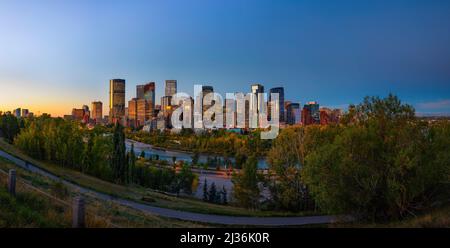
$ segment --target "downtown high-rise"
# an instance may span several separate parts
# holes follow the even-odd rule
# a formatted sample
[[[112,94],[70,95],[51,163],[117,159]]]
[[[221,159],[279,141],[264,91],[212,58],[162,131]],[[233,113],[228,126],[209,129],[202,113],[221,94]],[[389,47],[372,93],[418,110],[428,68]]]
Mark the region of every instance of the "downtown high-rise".
[[[278,103],[275,105],[280,109],[277,109],[279,114],[279,122],[285,122],[285,106],[284,92],[284,88],[282,87],[278,87],[270,89],[269,96],[268,115],[270,119],[271,117],[271,104],[272,98],[271,94],[278,94]]]
[[[150,82],[145,84],[136,86],[136,98],[139,99],[144,99],[148,101],[150,105],[154,108],[155,104],[155,82]]]
[[[260,126],[263,122],[262,118],[264,118],[265,117],[260,113],[264,113],[265,109],[265,104],[264,97],[263,92],[264,94],[264,86],[260,84],[255,84],[251,85],[251,92],[254,96],[250,97],[249,108],[249,114],[253,114],[254,115],[248,118],[250,118],[252,123],[258,127],[260,127]],[[266,119],[268,117],[266,116],[265,116]],[[252,101],[257,101],[255,102]]]
[[[320,114],[319,105],[317,102],[313,101],[312,102],[308,102],[308,103],[304,105],[302,112],[302,121],[303,125],[320,124]]]
[[[93,101],[91,105],[91,119],[94,120],[95,123],[99,123],[102,122],[103,116],[103,103],[100,101]]]
[[[115,123],[123,121],[125,117],[125,80],[123,79],[112,79],[111,81],[110,79],[109,101],[109,113],[110,123]]]
[[[166,80],[165,83],[165,96],[172,96],[176,94],[177,92],[177,80]]]

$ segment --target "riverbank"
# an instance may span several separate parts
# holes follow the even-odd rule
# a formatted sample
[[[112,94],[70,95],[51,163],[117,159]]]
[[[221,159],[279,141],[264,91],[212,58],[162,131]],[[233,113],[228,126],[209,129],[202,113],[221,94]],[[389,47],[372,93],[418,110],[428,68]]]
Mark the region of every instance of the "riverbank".
[[[133,143],[136,154],[138,154],[143,151],[146,153],[146,158],[154,155],[158,155],[159,159],[163,159],[171,162],[174,157],[178,160],[180,160],[191,163],[192,162],[192,158],[195,153],[189,151],[185,151],[173,149],[168,149],[161,147],[156,147],[156,146],[139,141],[131,139],[126,139],[126,144],[128,151]],[[198,159],[200,163],[207,163],[209,158],[217,158],[223,161],[226,159],[220,155],[216,155],[204,153],[198,153],[199,157]],[[263,157],[258,160],[258,169],[265,170],[269,167],[267,161]],[[227,158],[233,162],[235,164],[235,158]]]

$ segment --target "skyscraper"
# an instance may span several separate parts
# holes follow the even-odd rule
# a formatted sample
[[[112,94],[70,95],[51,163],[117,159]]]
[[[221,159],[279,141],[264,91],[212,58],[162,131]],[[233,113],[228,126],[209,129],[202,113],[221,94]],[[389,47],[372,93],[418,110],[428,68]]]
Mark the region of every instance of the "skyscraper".
[[[139,123],[139,127],[140,126],[146,125],[144,124],[151,119],[151,117],[153,109],[151,106],[150,102],[144,99],[138,99],[137,102],[137,119]]]
[[[139,99],[145,99],[148,103],[151,109],[153,110],[155,107],[155,82],[149,82],[149,83],[141,85],[137,85],[136,88],[136,98]]]
[[[214,105],[214,100],[211,101],[211,104],[205,104],[205,97],[209,94],[214,92],[214,90],[212,86],[202,86],[202,103],[201,103],[203,112],[202,110],[203,116],[205,112]]]
[[[128,118],[130,122],[129,123],[131,126],[136,127],[144,126],[147,122],[151,120],[151,117],[153,109],[148,101],[144,99],[132,98],[128,103]]]
[[[286,105],[286,123],[291,125],[300,124],[301,122],[301,111],[300,104],[298,103],[290,103]]]
[[[82,108],[85,112],[85,115],[88,115],[90,118],[90,110],[88,106],[87,105],[83,105]]]
[[[308,102],[308,103],[304,105],[304,107],[302,111],[302,121],[304,125],[316,124],[320,124],[320,115],[319,104],[316,102]]]
[[[93,101],[92,104],[91,109],[92,107],[91,113],[91,117],[96,123],[100,123],[102,120],[103,116],[102,112],[103,108],[103,105],[101,101]]]
[[[15,117],[20,118],[21,116],[21,108],[18,108],[13,111]]]
[[[194,114],[194,100],[192,97],[188,97],[190,98],[185,99],[182,105],[181,106],[183,112],[181,113],[180,117],[180,121],[184,122],[183,123],[183,127],[186,128],[194,128],[194,120],[193,122]]]
[[[172,96],[177,93],[177,80],[166,80],[165,83],[165,96]]]
[[[125,80],[123,79],[113,79],[111,80],[110,80],[109,103],[109,114],[110,122],[113,123],[119,122],[123,120],[125,116]]]
[[[314,124],[320,124],[320,115],[319,104],[316,102],[309,102],[308,105],[309,103],[311,113],[311,117]]]
[[[29,116],[29,110],[27,109],[22,109],[21,117],[25,118]]]
[[[138,98],[133,98],[129,101],[128,102],[128,115],[129,125],[133,127],[137,127],[139,124],[138,125],[137,110],[137,102]]]
[[[82,121],[84,118],[85,114],[85,110],[84,109],[80,109],[74,108],[72,110],[72,116],[73,120]]]
[[[143,99],[147,100],[153,109],[154,109],[155,103],[155,82],[151,82],[144,85],[144,92]],[[175,91],[176,93],[176,88]]]
[[[280,122],[284,122],[285,121],[284,114],[285,116],[284,101],[284,88],[282,87],[278,87],[270,89],[269,96],[268,115],[270,119],[271,117],[271,109],[270,105],[271,99],[271,94],[274,93],[278,93],[279,95],[279,105],[278,103],[279,109],[278,108],[279,116],[279,120]]]
[[[153,107],[154,106],[155,100],[155,82],[150,82],[145,84],[136,86],[136,98],[139,99],[145,99],[148,101],[153,103]]]
[[[262,122],[262,120],[260,120],[261,116],[260,115],[261,112],[265,111],[264,103],[265,105],[264,97],[262,94],[263,92],[264,94],[264,86],[263,86],[260,84],[253,84],[251,87],[251,93],[256,95],[256,104],[251,102],[249,104],[250,109],[250,113],[253,113],[252,111],[255,111],[252,109],[256,106],[255,112],[254,113],[256,113],[256,122],[259,127]],[[250,101],[252,99],[251,97]]]
[[[165,112],[171,109],[171,102],[172,96],[165,96],[161,97],[161,111],[164,112]]]
[[[285,111],[284,118],[286,122],[286,124],[290,124],[287,115],[288,117],[288,109],[289,105],[293,102],[289,101],[285,101],[284,103],[284,107]]]
[[[224,125],[225,128],[236,128],[237,124],[237,119],[236,102],[235,98],[226,98],[225,102]]]
[[[144,86],[146,85],[137,85],[136,88],[136,98],[140,99],[144,99]]]

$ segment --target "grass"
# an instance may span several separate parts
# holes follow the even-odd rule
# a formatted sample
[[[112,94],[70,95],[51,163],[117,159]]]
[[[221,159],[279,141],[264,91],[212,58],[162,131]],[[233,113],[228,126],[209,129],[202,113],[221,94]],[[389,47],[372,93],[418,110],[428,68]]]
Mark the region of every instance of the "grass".
[[[16,169],[18,178],[16,198],[11,196],[6,189],[6,175],[0,173],[0,228],[30,227],[49,228],[66,228],[71,227],[71,203],[74,196],[79,195],[79,192],[51,180],[42,176],[33,174],[25,170],[16,167],[8,161],[0,159],[0,169],[6,171],[12,168]],[[86,222],[87,227],[145,227],[182,228],[193,227],[211,227],[212,225],[203,224],[172,219],[161,217],[155,215],[147,214],[137,210],[119,205],[109,201],[103,201],[86,194],[82,196],[85,198],[87,211]],[[67,203],[63,204],[42,193],[37,192],[21,183],[22,180],[47,193]],[[28,181],[31,176],[35,180]]]
[[[46,227],[50,228],[61,227],[69,227],[70,223],[64,218],[64,210],[58,206],[54,206],[49,202],[44,199],[39,198],[37,195],[30,193],[23,193],[17,194],[17,197],[11,197],[3,185],[0,189],[0,227],[4,228],[19,227]]]
[[[440,207],[419,215],[406,218],[402,220],[386,222],[377,222],[367,223],[363,222],[359,223],[342,223],[330,224],[329,227],[339,227],[350,228],[450,228],[450,206],[448,205],[446,206]]]
[[[243,208],[227,205],[220,205],[207,203],[200,200],[189,197],[176,197],[167,195],[144,188],[136,185],[130,186],[119,185],[96,178],[71,169],[62,167],[51,163],[38,160],[32,158],[21,151],[14,146],[0,138],[0,149],[1,149],[20,158],[28,161],[51,173],[56,175],[63,179],[84,187],[113,196],[119,197],[154,206],[199,213],[238,216],[247,216],[262,217],[277,216],[281,217],[288,216],[304,216],[317,214],[319,213],[307,212],[296,213],[284,212],[270,211],[250,210]],[[151,202],[146,202],[142,201],[143,197],[145,197],[155,200]]]
[[[25,190],[19,187],[17,197],[11,197],[6,191],[6,175],[0,175],[0,227],[71,227],[71,210],[58,204],[35,192]],[[139,187],[127,187],[113,184],[77,172],[39,161],[34,160],[21,153],[20,157],[36,164],[53,173],[53,170],[60,173],[60,177],[73,182],[77,179],[82,183],[95,183],[90,188],[96,189],[100,188],[104,189],[99,191],[139,201],[144,194],[156,201],[152,205],[194,212],[218,214],[260,216],[288,216],[290,213],[278,213],[259,211],[255,211],[256,214],[248,214],[249,210],[234,207],[209,204],[198,200],[174,197],[146,190]],[[143,213],[143,212],[107,201],[99,200],[88,195],[84,195],[88,208],[87,227],[110,227],[114,226],[125,227],[219,227],[221,225],[212,225],[171,219]],[[305,226],[301,227],[364,228],[450,228],[450,206],[444,206],[419,215],[402,220],[382,223],[367,223],[363,222],[349,223],[340,223]],[[0,169],[6,171],[12,168],[16,169],[18,177],[41,190],[66,201],[70,202],[72,197],[80,193],[59,183],[19,168],[7,160],[0,158]],[[4,149],[4,148],[15,149],[12,145],[5,146],[0,140],[0,148],[14,154],[21,151]],[[131,194],[125,197],[121,194]]]

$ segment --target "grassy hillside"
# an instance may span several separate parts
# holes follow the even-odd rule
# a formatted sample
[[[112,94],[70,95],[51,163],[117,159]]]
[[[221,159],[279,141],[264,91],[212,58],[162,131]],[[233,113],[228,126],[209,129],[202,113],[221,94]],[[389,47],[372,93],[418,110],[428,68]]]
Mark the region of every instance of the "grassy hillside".
[[[417,216],[404,219],[404,220],[385,223],[356,223],[340,224],[330,225],[330,227],[340,227],[363,228],[450,228],[450,206],[445,206]]]
[[[0,172],[0,228],[9,227],[52,227],[67,228],[71,226],[71,211],[70,207],[61,204],[40,193],[26,187],[18,183],[17,193],[17,197],[11,197],[6,190],[6,175]],[[211,225],[175,220],[143,213],[133,209],[108,202],[99,200],[85,195],[88,210],[87,223],[87,227],[208,227],[212,227]],[[343,227],[360,228],[394,228],[398,227],[413,228],[419,228],[424,227],[428,228],[445,227],[450,227],[450,206],[446,206],[421,215],[400,221],[385,223],[341,223],[326,225],[314,225],[314,227],[326,227],[339,228]],[[17,170],[18,179],[50,195],[68,203],[78,192],[43,177],[18,168],[14,165],[4,159],[0,159],[0,170],[6,171],[12,168]]]
[[[60,227],[62,228],[71,227],[71,220],[72,216],[71,203],[74,197],[80,193],[60,183],[52,181],[44,177],[29,172],[16,167],[8,161],[0,158],[0,170],[5,172],[12,168],[16,169],[18,178],[17,187],[17,197],[10,196],[6,189],[6,175],[0,172],[0,227]],[[87,227],[194,227],[207,227],[208,225],[165,218],[145,213],[107,201],[99,200],[88,195],[83,195],[85,199],[87,211],[86,221]]]
[[[311,213],[307,212],[301,213],[277,212],[273,211],[257,211],[231,206],[218,205],[207,203],[197,199],[186,197],[176,197],[163,194],[141,187],[135,185],[131,186],[120,185],[101,180],[97,178],[84,174],[80,172],[52,164],[52,163],[36,160],[25,154],[14,146],[0,139],[0,149],[25,160],[29,161],[43,169],[48,171],[66,180],[77,184],[84,187],[93,189],[97,191],[135,201],[142,202],[143,197],[151,200],[151,202],[144,202],[150,205],[180,210],[200,213],[226,215],[239,216],[297,216],[319,214],[317,213]]]
[[[0,227],[4,228],[5,227],[70,227],[70,223],[66,217],[65,219],[64,211],[61,207],[53,205],[48,201],[39,197],[38,195],[30,193],[21,193],[14,197],[10,196],[5,187],[0,187]]]

